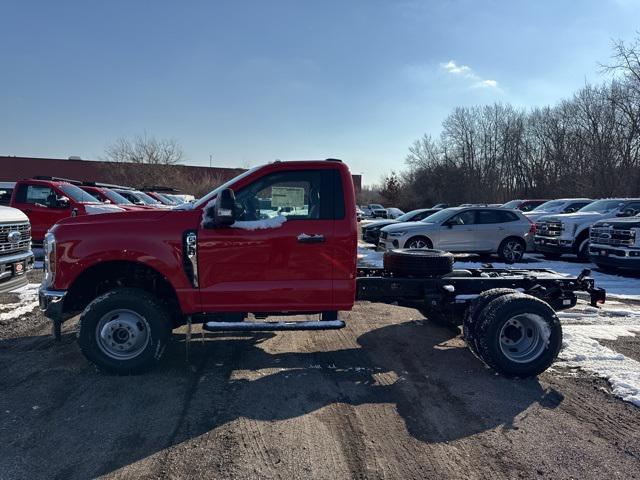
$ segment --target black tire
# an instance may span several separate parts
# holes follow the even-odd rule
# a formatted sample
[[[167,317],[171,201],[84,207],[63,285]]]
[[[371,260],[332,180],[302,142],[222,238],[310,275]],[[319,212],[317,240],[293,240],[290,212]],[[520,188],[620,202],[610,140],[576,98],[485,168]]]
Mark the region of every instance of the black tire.
[[[141,373],[149,370],[158,363],[170,338],[172,329],[168,313],[155,296],[143,290],[134,288],[119,288],[106,293],[92,301],[81,314],[79,326],[78,341],[81,350],[87,359],[103,371],[123,375]],[[130,344],[138,347],[132,351],[119,352],[117,348],[127,348]],[[131,358],[125,357],[130,354]]]
[[[515,237],[509,237],[502,241],[498,249],[498,255],[503,262],[509,263],[513,263],[521,261],[524,255],[526,248],[526,243],[523,239]]]
[[[405,243],[404,248],[409,249],[433,249],[433,245],[430,239],[424,236],[415,236],[410,238]]]
[[[590,262],[589,253],[589,243],[588,239],[581,239],[576,248],[576,253],[577,257],[580,262]]]
[[[489,303],[482,311],[476,329],[476,342],[479,358],[487,365],[502,374],[524,378],[537,375],[545,371],[555,361],[562,344],[562,331],[560,322],[554,311],[547,303],[529,295],[519,293],[500,296]],[[515,340],[524,342],[523,350],[503,344],[504,341],[509,341],[510,332],[515,332]],[[523,328],[517,328],[510,324],[520,322]],[[530,347],[526,347],[527,342],[534,342]],[[519,356],[519,361],[513,360]]]
[[[516,290],[508,288],[494,288],[483,292],[471,302],[465,313],[463,321],[463,336],[467,345],[474,355],[479,356],[478,351],[477,342],[476,327],[482,313],[487,305],[492,301],[501,296],[509,294],[516,294],[521,293]]]
[[[402,277],[406,276],[422,278],[440,276],[452,272],[454,260],[454,256],[450,253],[438,250],[422,249],[393,249],[385,252],[383,259],[384,269],[396,276]]]
[[[558,260],[561,258],[561,254],[559,253],[546,252],[542,252],[542,254],[545,259],[552,260]]]

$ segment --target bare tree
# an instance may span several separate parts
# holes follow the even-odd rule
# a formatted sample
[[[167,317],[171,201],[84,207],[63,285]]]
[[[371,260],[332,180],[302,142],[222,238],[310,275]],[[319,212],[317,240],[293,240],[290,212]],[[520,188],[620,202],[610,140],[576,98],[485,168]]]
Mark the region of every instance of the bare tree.
[[[139,135],[129,139],[122,137],[118,139],[112,144],[107,147],[103,159],[108,161],[160,165],[173,165],[181,163],[184,159],[184,154],[180,145],[175,139],[158,139],[153,136],[148,136],[146,133],[141,136]]]

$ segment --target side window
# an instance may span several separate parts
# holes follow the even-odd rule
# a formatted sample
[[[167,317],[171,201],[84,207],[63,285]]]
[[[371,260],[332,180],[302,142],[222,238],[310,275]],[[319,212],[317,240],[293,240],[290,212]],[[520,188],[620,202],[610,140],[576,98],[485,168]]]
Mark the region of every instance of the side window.
[[[501,223],[506,221],[502,215],[498,211],[492,210],[478,210],[476,213],[477,217],[476,218],[476,223],[481,224],[490,224]]]
[[[288,220],[332,219],[340,216],[344,217],[344,206],[340,183],[335,184],[337,170],[301,170],[295,171],[278,172],[264,176],[236,193],[236,201],[239,211],[239,220],[252,221],[271,218],[280,215],[286,216]]]
[[[588,205],[592,202],[573,202],[568,205],[562,209],[562,213],[566,213],[575,212],[579,210],[586,205]]]
[[[463,212],[456,215],[449,220],[449,223],[456,225],[467,225],[474,224],[475,220],[475,215],[473,210],[469,210],[464,212]]]
[[[420,221],[435,212],[430,211],[426,211],[424,212],[419,213],[412,218],[412,221]]]
[[[0,205],[9,205],[10,203],[11,198],[13,189],[4,188],[0,188]]]
[[[501,223],[504,223],[516,221],[520,220],[520,218],[516,213],[508,211],[502,211],[500,212],[496,212],[500,215],[501,219]]]
[[[28,185],[24,184],[20,186],[16,196],[16,201],[19,203],[25,203],[43,206],[45,207],[50,205],[54,205],[56,201],[56,193],[49,187],[38,185]]]
[[[630,202],[622,208],[622,211],[631,213],[632,211],[635,212],[634,215],[638,213],[640,213],[640,202]]]

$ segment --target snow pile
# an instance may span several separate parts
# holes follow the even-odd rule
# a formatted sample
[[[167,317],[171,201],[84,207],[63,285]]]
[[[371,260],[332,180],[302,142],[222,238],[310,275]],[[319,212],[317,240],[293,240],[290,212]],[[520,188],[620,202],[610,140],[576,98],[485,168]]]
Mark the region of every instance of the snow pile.
[[[6,321],[21,317],[38,307],[38,290],[41,284],[28,284],[9,293],[17,293],[19,296],[19,302],[7,304],[0,304],[0,321]]]
[[[110,213],[123,212],[123,209],[114,205],[102,204],[103,205],[95,204],[84,204],[86,214],[90,215],[97,214]]]
[[[563,327],[563,348],[560,352],[558,366],[563,366],[583,369],[607,380],[611,386],[613,394],[640,407],[640,362],[633,360],[602,345],[596,339],[614,340],[620,336],[634,336],[634,332],[640,332],[640,324],[634,327],[594,325],[568,325]]]
[[[254,230],[265,229],[278,228],[282,226],[286,220],[286,216],[281,215],[270,218],[261,220],[251,221],[237,221],[230,225],[234,228],[238,228],[246,230]]]

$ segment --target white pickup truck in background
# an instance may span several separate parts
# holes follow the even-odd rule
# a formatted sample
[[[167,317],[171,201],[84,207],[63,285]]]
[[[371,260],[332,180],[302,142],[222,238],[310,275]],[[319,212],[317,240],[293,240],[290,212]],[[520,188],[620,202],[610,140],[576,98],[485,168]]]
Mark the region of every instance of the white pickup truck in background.
[[[28,284],[27,272],[33,268],[34,258],[31,248],[31,227],[27,216],[20,210],[0,205],[0,293],[6,292],[22,286]]]

